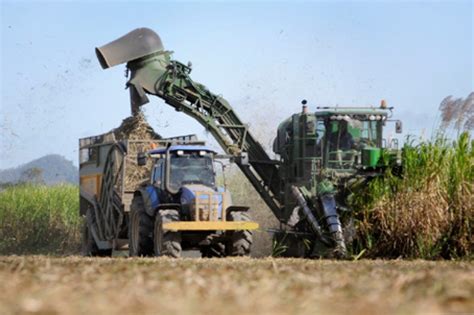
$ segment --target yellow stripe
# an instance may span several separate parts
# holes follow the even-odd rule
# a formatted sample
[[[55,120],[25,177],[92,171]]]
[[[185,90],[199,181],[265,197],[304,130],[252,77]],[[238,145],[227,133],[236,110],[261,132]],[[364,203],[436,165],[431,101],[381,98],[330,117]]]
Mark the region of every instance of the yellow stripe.
[[[259,224],[255,222],[240,221],[236,222],[232,222],[228,221],[224,222],[220,221],[181,221],[177,222],[171,222],[162,224],[165,230],[254,230],[259,228]]]

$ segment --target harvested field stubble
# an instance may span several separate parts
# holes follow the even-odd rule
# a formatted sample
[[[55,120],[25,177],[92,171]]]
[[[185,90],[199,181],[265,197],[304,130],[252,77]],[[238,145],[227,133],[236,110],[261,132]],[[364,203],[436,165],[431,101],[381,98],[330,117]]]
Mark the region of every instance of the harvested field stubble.
[[[251,259],[247,258],[213,259],[133,259],[115,258],[99,259],[72,257],[68,258],[52,258],[41,256],[24,257],[0,257],[0,310],[1,314],[21,312],[67,313],[120,313],[135,314],[139,313],[226,314],[314,314],[340,313],[363,314],[467,312],[474,312],[474,265],[468,262],[386,261],[377,260],[352,262],[291,259]]]

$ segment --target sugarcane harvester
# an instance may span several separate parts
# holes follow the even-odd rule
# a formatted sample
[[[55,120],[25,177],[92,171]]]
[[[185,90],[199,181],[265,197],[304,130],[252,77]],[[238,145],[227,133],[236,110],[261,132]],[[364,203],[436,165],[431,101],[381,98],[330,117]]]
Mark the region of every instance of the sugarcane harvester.
[[[248,129],[225,99],[212,93],[203,85],[190,78],[192,67],[171,59],[172,52],[165,50],[159,36],[151,29],[139,28],[101,47],[95,48],[98,59],[104,69],[125,63],[129,78],[126,85],[130,92],[132,112],[136,113],[141,106],[149,102],[147,94],[158,96],[177,111],[183,112],[197,120],[211,133],[227,154],[232,156],[234,161],[279,221],[280,228],[275,235],[281,241],[287,240],[288,255],[297,256],[322,256],[322,252],[337,257],[344,257],[347,253],[340,213],[348,208],[345,202],[348,196],[348,181],[358,181],[377,171],[382,153],[382,128],[389,112],[388,108],[345,109],[327,108],[311,113],[307,109],[305,101],[302,113],[294,114],[279,126],[273,150],[281,157],[277,160],[272,159]],[[357,145],[347,139],[353,134],[359,137]],[[347,141],[350,147],[346,149]]]

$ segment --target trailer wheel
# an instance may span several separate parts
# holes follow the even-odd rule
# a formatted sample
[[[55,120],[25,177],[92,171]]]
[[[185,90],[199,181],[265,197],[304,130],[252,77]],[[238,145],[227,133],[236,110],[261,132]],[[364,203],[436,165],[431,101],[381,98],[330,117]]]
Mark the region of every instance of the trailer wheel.
[[[109,257],[113,254],[111,249],[107,250],[99,250],[95,241],[92,234],[91,228],[95,223],[95,217],[92,212],[90,208],[89,208],[86,213],[84,220],[82,234],[82,249],[81,251],[83,256],[96,257],[94,256],[105,257]]]
[[[133,257],[138,256],[151,256],[153,253],[153,223],[152,218],[146,213],[142,196],[135,196],[132,201],[131,207],[129,227],[129,256]]]
[[[248,230],[238,230],[232,232],[231,239],[227,251],[228,251],[228,255],[233,256],[249,256],[250,254],[251,246],[253,242],[253,238],[252,231]],[[241,212],[235,211],[237,212],[230,212],[230,221],[251,221],[249,215],[245,212]]]
[[[181,233],[176,231],[163,230],[163,224],[180,220],[178,211],[169,209],[170,210],[160,210],[156,216],[155,220],[154,235],[154,250],[155,256],[167,256],[175,258],[180,258],[182,249],[181,244]]]

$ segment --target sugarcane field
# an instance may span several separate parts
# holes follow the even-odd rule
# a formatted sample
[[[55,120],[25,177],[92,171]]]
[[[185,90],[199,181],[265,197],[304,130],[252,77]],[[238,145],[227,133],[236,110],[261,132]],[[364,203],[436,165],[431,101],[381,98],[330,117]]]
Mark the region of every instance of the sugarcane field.
[[[474,314],[474,114],[473,1],[465,0],[430,2],[407,1],[403,2],[313,1],[253,1],[219,2],[87,2],[1,1],[0,217],[0,314],[457,314]]]

